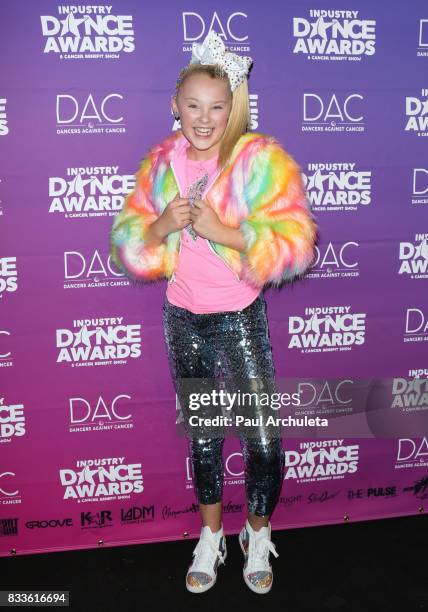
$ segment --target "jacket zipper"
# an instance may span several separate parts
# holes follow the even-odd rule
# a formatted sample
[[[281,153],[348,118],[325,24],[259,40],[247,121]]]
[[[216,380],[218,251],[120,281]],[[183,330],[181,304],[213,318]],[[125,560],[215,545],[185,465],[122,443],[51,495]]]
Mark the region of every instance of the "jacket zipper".
[[[216,256],[220,258],[220,259],[233,273],[236,277],[239,282],[241,281],[239,276],[230,266],[214,249],[210,241],[211,240],[206,239],[207,243],[209,247]],[[181,187],[176,174],[173,164],[172,160],[170,160],[170,165],[176,181],[177,185],[179,189],[180,197],[183,197]],[[204,196],[205,198],[207,194],[216,181],[218,177],[221,174],[221,170],[219,170],[212,181],[208,188],[205,192]],[[179,250],[179,256],[181,251],[181,233],[180,231]],[[174,273],[173,273],[171,281],[176,278]]]

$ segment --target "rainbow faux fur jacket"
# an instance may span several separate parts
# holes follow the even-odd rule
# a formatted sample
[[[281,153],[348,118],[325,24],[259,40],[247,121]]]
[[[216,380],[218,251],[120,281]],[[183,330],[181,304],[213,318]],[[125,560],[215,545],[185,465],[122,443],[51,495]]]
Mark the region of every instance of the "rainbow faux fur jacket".
[[[214,209],[222,223],[228,226],[242,229],[247,248],[242,252],[212,241],[207,242],[238,277],[260,288],[271,285],[276,287],[303,274],[313,264],[315,243],[318,229],[306,198],[299,166],[274,137],[255,132],[247,132],[237,141],[228,164],[213,181],[204,198]],[[185,136],[178,130],[153,147],[144,158],[136,175],[136,186],[126,199],[122,211],[115,217],[110,237],[112,259],[131,279],[149,282],[164,278],[171,279],[178,261],[181,230],[170,233],[159,246],[145,246],[145,234],[150,224],[156,220],[179,191],[173,164],[175,151],[186,142]]]

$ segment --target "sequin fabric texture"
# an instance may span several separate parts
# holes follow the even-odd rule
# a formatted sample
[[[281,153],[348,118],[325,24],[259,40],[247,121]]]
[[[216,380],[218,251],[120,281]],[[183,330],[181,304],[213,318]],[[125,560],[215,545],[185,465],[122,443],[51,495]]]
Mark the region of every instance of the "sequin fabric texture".
[[[265,298],[262,292],[250,305],[242,310],[196,314],[170,303],[165,299],[163,307],[164,336],[172,379],[184,413],[188,414],[188,408],[182,401],[180,378],[215,379],[221,371],[227,377],[236,377],[239,381],[254,379],[262,380],[274,380],[275,374],[269,337]],[[280,436],[273,437],[266,434],[265,427],[261,424],[257,435],[246,435],[244,430],[240,430],[239,435],[245,470],[245,482],[248,510],[258,516],[265,516],[272,513],[281,489],[284,471],[284,455]],[[223,452],[224,436],[189,436],[189,449],[193,472],[193,482],[198,502],[204,504],[213,504],[222,500],[224,467],[223,462]]]

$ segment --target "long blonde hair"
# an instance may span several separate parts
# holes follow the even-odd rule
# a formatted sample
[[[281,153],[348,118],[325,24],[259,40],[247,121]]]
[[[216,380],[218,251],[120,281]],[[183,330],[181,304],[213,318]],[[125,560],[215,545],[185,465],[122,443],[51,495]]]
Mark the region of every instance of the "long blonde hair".
[[[226,128],[221,140],[218,163],[219,168],[224,168],[229,161],[234,147],[241,135],[250,129],[251,125],[251,118],[250,111],[247,78],[232,92],[232,104]],[[226,72],[218,65],[210,64],[200,64],[195,62],[182,69],[176,84],[176,89],[175,98],[177,99],[180,87],[186,78],[192,74],[199,73],[203,73],[213,78],[227,81],[230,88],[229,79]]]

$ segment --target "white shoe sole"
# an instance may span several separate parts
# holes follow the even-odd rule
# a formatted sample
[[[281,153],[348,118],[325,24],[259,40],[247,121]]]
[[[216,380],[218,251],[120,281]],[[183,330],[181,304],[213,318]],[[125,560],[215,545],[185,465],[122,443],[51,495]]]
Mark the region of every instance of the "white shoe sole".
[[[217,572],[215,575],[213,580],[202,587],[193,587],[187,583],[187,576],[186,574],[186,579],[185,581],[187,590],[192,593],[203,593],[207,591],[212,588],[215,584],[217,580],[218,569],[224,564],[220,562],[217,568]],[[227,556],[227,549],[225,544],[224,562],[226,560]]]
[[[270,586],[263,589],[256,587],[247,577],[245,573],[245,567],[243,570],[243,577],[245,582],[249,589],[258,594],[263,594],[268,593],[271,589],[273,585],[273,577]],[[246,555],[241,539],[241,534],[239,537],[239,542],[242,552],[244,556],[244,560],[246,559]]]

